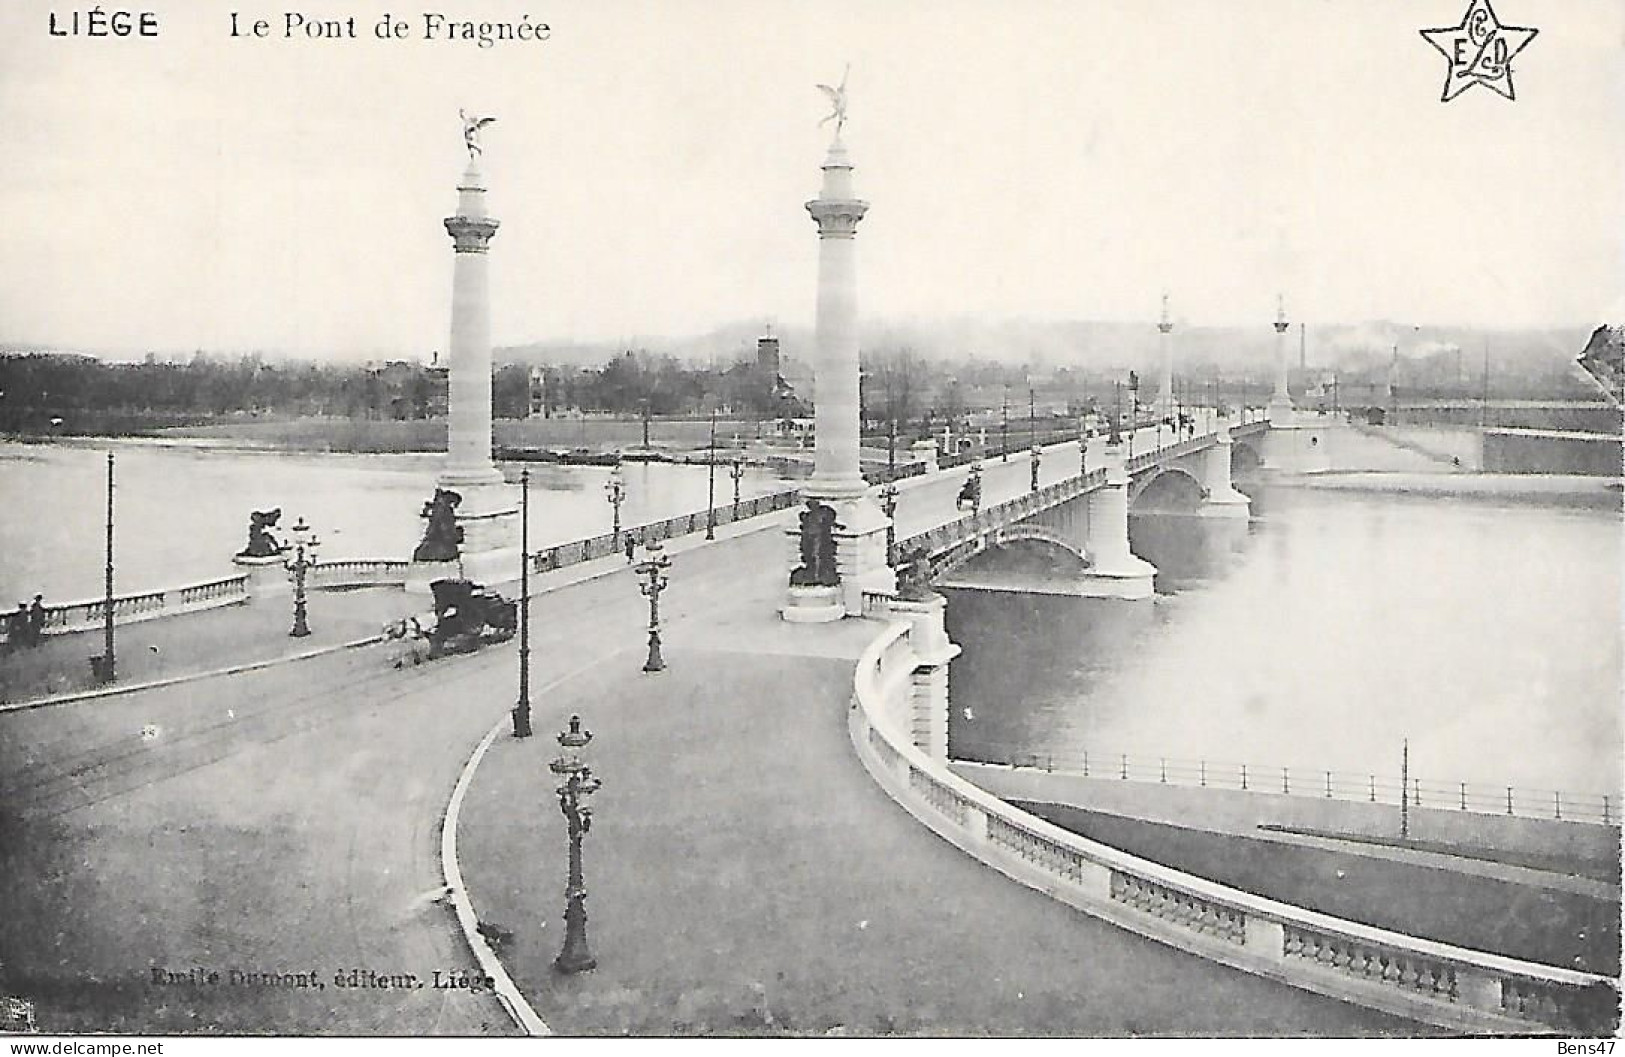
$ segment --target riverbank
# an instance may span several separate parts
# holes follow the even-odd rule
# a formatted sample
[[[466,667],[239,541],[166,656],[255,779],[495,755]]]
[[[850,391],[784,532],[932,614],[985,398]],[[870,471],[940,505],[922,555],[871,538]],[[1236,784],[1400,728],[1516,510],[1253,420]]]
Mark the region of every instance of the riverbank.
[[[1404,472],[1335,471],[1325,473],[1279,478],[1276,483],[1311,489],[1415,495],[1429,497],[1486,498],[1519,502],[1620,509],[1625,488],[1620,479],[1578,475],[1439,473]]]
[[[146,434],[151,437],[239,444],[247,448],[324,453],[440,453],[446,450],[447,424],[444,418],[416,420],[379,420],[338,417],[308,417],[284,420],[246,420],[158,429]],[[640,418],[603,416],[501,419],[493,421],[493,444],[498,448],[604,452],[644,446],[644,423]],[[648,424],[648,446],[657,449],[691,449],[707,446],[713,426],[708,418],[652,418]],[[714,424],[719,447],[771,437],[774,423],[725,418]]]

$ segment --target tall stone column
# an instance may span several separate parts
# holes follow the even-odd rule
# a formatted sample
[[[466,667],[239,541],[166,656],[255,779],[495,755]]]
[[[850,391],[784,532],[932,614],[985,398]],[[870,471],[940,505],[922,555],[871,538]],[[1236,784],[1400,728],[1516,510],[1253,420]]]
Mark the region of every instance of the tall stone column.
[[[456,215],[445,218],[444,225],[454,244],[453,284],[449,353],[448,449],[444,467],[437,477],[438,486],[455,492],[462,498],[456,512],[457,525],[463,529],[462,555],[465,576],[489,580],[517,574],[517,564],[509,571],[501,564],[517,544],[517,499],[492,460],[492,356],[489,313],[489,245],[500,223],[487,214],[484,179],[473,156],[458,185],[459,199]]]
[[[1173,356],[1171,336],[1173,325],[1169,315],[1168,296],[1163,294],[1161,317],[1157,327],[1159,334],[1159,351],[1160,355],[1159,382],[1155,408],[1155,412],[1160,418],[1174,413],[1173,385]]]
[[[870,204],[855,198],[852,185],[852,166],[843,143],[837,137],[830,147],[823,168],[821,195],[805,204],[818,227],[820,243],[816,312],[814,387],[816,441],[814,474],[804,492],[822,499],[853,499],[867,491],[859,465],[859,366],[855,240],[856,228]]]
[[[1276,340],[1275,385],[1268,407],[1268,415],[1271,423],[1291,421],[1293,415],[1293,407],[1288,388],[1289,366],[1286,336],[1289,325],[1284,308],[1284,298],[1278,298],[1278,315],[1274,325]]]
[[[819,196],[805,205],[818,227],[820,245],[815,334],[814,390],[816,440],[814,474],[801,491],[804,497],[834,508],[838,615],[861,616],[864,591],[887,595],[895,590],[895,577],[887,563],[884,533],[889,521],[868,491],[859,462],[859,358],[855,232],[869,205],[854,196],[851,163],[838,131],[823,165],[823,180]],[[812,589],[791,585],[785,619],[804,622],[826,619],[833,608],[831,601],[813,598]]]

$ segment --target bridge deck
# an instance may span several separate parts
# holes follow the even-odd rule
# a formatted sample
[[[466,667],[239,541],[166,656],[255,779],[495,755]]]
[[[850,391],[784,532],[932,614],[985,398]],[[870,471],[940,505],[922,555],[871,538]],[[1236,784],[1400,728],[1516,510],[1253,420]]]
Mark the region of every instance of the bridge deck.
[[[668,670],[655,677],[638,672],[637,640],[613,662],[546,692],[537,732],[555,730],[572,709],[582,712],[596,736],[589,754],[605,784],[586,849],[592,943],[600,967],[587,977],[561,978],[549,966],[561,940],[562,822],[551,806],[550,743],[495,742],[463,807],[464,870],[482,914],[516,931],[504,960],[555,1030],[567,1033],[748,1033],[759,1031],[999,1035],[1406,1033],[1410,1025],[1220,968],[1105,925],[1006,880],[936,838],[888,800],[855,759],[844,722],[856,655],[880,627],[868,622],[790,627],[772,614],[782,589],[770,533],[717,552],[687,556],[673,574],[681,600],[699,576],[735,574],[735,594],[688,607],[666,636]],[[514,804],[534,812],[534,822],[512,825]]]

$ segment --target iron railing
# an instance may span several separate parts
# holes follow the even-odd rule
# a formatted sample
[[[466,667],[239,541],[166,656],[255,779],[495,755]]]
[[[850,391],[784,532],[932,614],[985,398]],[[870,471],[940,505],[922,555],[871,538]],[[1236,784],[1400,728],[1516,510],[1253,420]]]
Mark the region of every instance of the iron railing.
[[[1400,805],[1402,782],[1399,776],[1299,767],[1080,750],[1039,751],[1007,744],[982,742],[962,751],[955,761],[993,764],[1089,777]],[[1465,782],[1446,782],[1412,777],[1404,786],[1405,799],[1411,806],[1610,825],[1620,822],[1618,801],[1609,795]]]

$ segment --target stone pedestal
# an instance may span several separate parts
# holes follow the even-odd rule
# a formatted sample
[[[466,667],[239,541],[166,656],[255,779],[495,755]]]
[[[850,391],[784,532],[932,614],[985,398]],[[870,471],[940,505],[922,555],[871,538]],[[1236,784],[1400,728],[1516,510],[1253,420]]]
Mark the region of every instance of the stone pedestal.
[[[936,473],[939,468],[939,461],[938,448],[935,442],[928,440],[921,440],[913,443],[910,447],[910,452],[915,462],[923,464],[927,473]]]
[[[1250,513],[1250,499],[1234,488],[1231,477],[1231,468],[1233,443],[1227,426],[1217,430],[1215,445],[1207,450],[1203,467],[1203,499],[1199,514],[1210,517],[1247,517]]]
[[[457,560],[445,561],[413,561],[408,567],[404,588],[408,594],[427,595],[432,593],[430,585],[436,580],[445,579],[463,579],[464,575],[461,562]]]
[[[234,567],[247,574],[246,592],[251,600],[291,594],[293,590],[289,572],[281,554],[262,557],[249,557],[237,556],[232,559]]]
[[[787,592],[786,604],[781,610],[781,616],[785,621],[795,623],[826,623],[840,620],[847,614],[841,599],[840,587],[835,586],[790,586]]]
[[[1123,449],[1120,445],[1109,445],[1104,452],[1106,484],[1088,494],[1088,540],[1087,551],[1090,567],[1082,576],[1081,592],[1089,596],[1142,599],[1153,596],[1155,567],[1131,553],[1128,532],[1128,492],[1130,481]]]
[[[919,601],[893,599],[889,605],[891,616],[911,622],[909,643],[916,660],[910,679],[910,731],[913,744],[933,759],[946,760],[948,743],[949,695],[948,667],[950,662],[961,653],[961,647],[949,641],[945,628],[945,599],[938,594]]]

